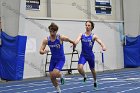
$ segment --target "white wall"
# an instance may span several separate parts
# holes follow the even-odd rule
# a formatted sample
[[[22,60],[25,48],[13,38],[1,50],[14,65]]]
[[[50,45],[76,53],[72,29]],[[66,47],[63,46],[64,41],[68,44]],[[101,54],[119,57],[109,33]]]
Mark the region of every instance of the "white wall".
[[[2,0],[2,6],[1,4],[2,11],[1,9],[2,19],[2,27],[3,31],[7,33],[8,35],[13,36],[17,36],[18,35],[19,27],[19,22],[20,8],[20,0]]]
[[[47,32],[43,29],[41,29],[38,25],[31,22],[31,20],[41,24],[42,25],[46,27],[48,27],[49,26],[51,22],[55,22],[59,27],[59,29],[58,33],[63,34],[69,37],[74,40],[75,40],[78,35],[82,32],[82,34],[85,30],[85,21],[66,21],[52,20],[48,20],[46,19],[42,20],[26,19],[25,26],[25,30],[24,28],[25,33],[24,34],[28,36],[28,40],[26,52],[26,56],[25,61],[26,59],[24,73],[24,78],[39,77],[44,75],[44,74],[40,72],[44,71],[44,66],[46,58],[46,55],[43,55],[43,56],[39,54],[39,49],[43,38],[49,35],[49,32]],[[106,23],[99,22],[95,22],[95,28],[93,32],[97,34],[106,45],[108,50],[104,53],[105,62],[106,70],[109,70],[123,68],[123,51],[120,40],[120,33],[116,31],[123,29],[120,25],[122,25],[122,23],[120,22],[104,22]],[[95,53],[95,54],[97,57],[97,59],[96,60],[100,62],[97,69],[97,66],[96,68],[97,72],[102,70],[101,61],[101,56],[99,53]],[[65,43],[65,53],[72,52],[72,50],[69,43]],[[70,56],[66,56],[66,63],[64,68],[67,68],[67,64],[68,66],[70,63]],[[95,42],[95,46],[93,50],[96,52],[99,52],[100,51],[100,47]],[[117,27],[117,29],[111,29],[109,26],[108,28],[108,23],[115,27]],[[80,54],[81,49],[80,42],[79,45],[78,44],[77,49],[79,52]],[[85,66],[86,71],[89,71],[88,66]],[[77,64],[75,64],[74,67],[77,67]]]
[[[111,14],[106,15],[102,14],[95,14],[95,0],[90,0],[91,2],[91,14],[93,15],[92,18],[94,20],[98,20],[102,19],[107,20],[117,20],[116,15],[116,8],[117,10],[116,5],[116,0],[109,0],[111,1],[112,9]],[[99,18],[96,18],[97,16]],[[94,17],[95,15],[96,17]]]
[[[125,34],[131,36],[136,36],[140,35],[140,0],[123,0],[124,10],[124,24]]]
[[[40,10],[27,10],[25,11],[27,16],[30,17],[47,17],[47,0],[40,0]],[[26,8],[26,6],[22,7],[25,8]],[[21,1],[25,1],[27,0],[23,0]]]
[[[52,4],[51,11],[52,18],[57,19],[66,19],[87,20],[89,16],[85,13],[82,11],[77,9],[77,7],[73,6],[73,2],[80,6],[85,10],[89,8],[91,9],[91,13],[95,16],[90,18],[95,21],[95,28],[94,32],[97,33],[107,46],[108,50],[105,54],[105,66],[107,66],[109,70],[110,69],[115,69],[122,68],[123,66],[123,51],[120,40],[120,35],[118,31],[118,30],[123,31],[123,22],[115,22],[118,21],[122,21],[123,19],[123,11],[124,13],[124,24],[125,34],[133,36],[136,36],[140,34],[140,5],[139,7],[140,1],[138,0],[123,0],[123,5],[124,9],[122,12],[121,0],[111,0],[112,6],[112,14],[110,15],[96,15],[95,12],[94,0],[90,0],[90,4],[89,6],[87,0],[51,0]],[[25,1],[27,0],[2,0],[0,1],[4,2],[1,6],[0,10],[1,10],[2,23],[2,27],[4,31],[8,34],[12,36],[15,36],[19,34],[28,36],[28,40],[26,54],[26,59],[24,74],[24,78],[36,77],[43,76],[43,75],[39,70],[44,70],[45,55],[41,56],[38,51],[41,43],[41,41],[45,36],[49,34],[49,33],[44,30],[40,24],[42,24],[46,26],[47,27],[51,22],[52,21],[56,22],[60,27],[60,33],[62,33],[68,36],[73,39],[75,39],[79,32],[84,32],[84,21],[66,21],[48,20],[45,18],[41,20],[37,19],[33,24],[34,19],[26,19],[23,17],[46,17],[47,15],[47,0],[40,0],[41,2],[41,6],[40,11],[35,11],[25,10]],[[69,49],[69,45],[67,42],[65,45],[65,51],[70,52],[71,52],[71,49]],[[99,51],[98,45],[97,44],[93,50],[98,51]],[[101,66],[98,66],[97,70],[102,70]],[[119,29],[112,29],[112,26],[116,27]],[[79,43],[78,49],[80,52],[80,45]],[[111,20],[107,22],[103,22],[105,20]],[[100,60],[100,54],[96,53],[99,57]],[[88,66],[85,70],[89,71]],[[69,60],[67,57],[67,62],[69,62]],[[109,23],[113,25],[107,25]],[[101,20],[98,19],[103,19]],[[74,35],[72,34],[75,33]]]
[[[87,19],[98,20],[100,21],[100,19],[109,20],[120,20],[122,19],[120,13],[121,12],[120,5],[121,5],[120,2],[122,0],[111,0],[112,10],[112,11],[111,15],[109,15],[95,14],[95,0],[51,0],[51,18],[63,19],[67,19],[70,20],[68,19],[84,20],[84,19],[87,20]],[[26,10],[26,15],[29,17],[47,17],[47,0],[39,0],[41,1],[41,5],[39,6],[41,6],[40,11],[36,11]],[[87,14],[81,10],[77,8],[79,8],[79,7],[84,10],[86,10],[91,13],[91,15]],[[88,17],[91,16],[91,18]],[[26,0],[22,0],[24,1]]]
[[[52,18],[57,18],[72,19],[87,19],[87,14],[86,14],[83,12],[77,9],[76,6],[71,5],[74,3],[77,4],[87,10],[87,0],[52,0]]]
[[[44,72],[44,66],[46,58],[45,59],[46,55],[42,56],[39,54],[39,50],[42,39],[46,36],[50,34],[44,30],[44,26],[47,28],[49,24],[53,21],[60,26],[59,33],[66,35],[72,39],[74,40],[78,35],[80,32],[84,32],[85,26],[84,28],[85,21],[78,21],[77,19],[83,20],[87,20],[89,16],[71,4],[76,1],[76,4],[81,6],[83,9],[87,9],[87,0],[52,0],[52,18],[55,18],[54,19],[48,19],[44,18],[40,19],[38,18],[34,19],[26,18],[27,17],[46,17],[47,15],[47,1],[45,0],[41,0],[41,10],[39,11],[26,11],[25,8],[25,0],[4,0],[2,1],[6,2],[6,7],[5,6],[1,7],[3,8],[1,12],[2,12],[3,30],[7,32],[9,35],[16,36],[17,34],[24,35],[28,36],[26,54],[25,61],[24,78],[39,77],[44,75],[43,70]],[[93,17],[94,18],[90,18],[95,21],[95,27],[94,31],[103,41],[106,45],[108,49],[108,50],[105,54],[105,62],[106,70],[109,69],[116,69],[123,68],[123,51],[120,40],[120,33],[116,31],[120,30],[123,31],[122,24],[122,22],[111,21],[114,20],[120,20],[121,18],[119,13],[119,17],[116,17],[116,14],[119,10],[116,12],[116,7],[117,7],[114,0],[112,0],[112,4],[113,10],[112,15],[95,15],[99,18],[101,18],[105,20],[112,20],[107,22],[107,21],[103,22],[99,20],[97,20]],[[65,43],[65,51],[67,52],[71,52],[70,45],[69,43]],[[70,62],[70,56],[66,56],[66,61],[65,67],[66,69]],[[96,57],[97,57],[97,61],[101,62],[101,58],[100,53],[95,53]],[[94,1],[90,0],[91,2],[91,13],[95,14],[94,10],[94,6],[92,6],[94,2]],[[97,72],[102,70],[102,68],[101,63],[98,63],[98,67],[96,67]],[[100,51],[99,45],[95,44],[94,50],[95,52]],[[57,19],[76,19],[76,20],[75,21],[61,20],[54,20],[56,18]],[[80,43],[77,47],[77,49],[80,53],[81,49]],[[89,71],[87,64],[85,68],[87,72],[88,71]],[[117,29],[113,29],[112,27],[117,27]],[[74,67],[78,67],[76,63]],[[7,7],[10,9],[5,8]],[[11,8],[9,8],[10,5]]]
[[[2,20],[2,25],[3,31],[12,36],[15,36],[19,34],[26,35],[28,36],[28,39],[26,53],[24,74],[24,78],[39,77],[44,75],[43,70],[44,72],[44,66],[46,58],[46,55],[43,55],[43,56],[39,54],[39,49],[42,39],[46,36],[50,34],[43,29],[32,22],[30,21],[34,21],[41,24],[46,26],[47,27],[53,21],[55,22],[60,26],[59,33],[69,36],[71,39],[75,39],[80,32],[84,32],[84,21],[66,21],[48,20],[44,18],[43,20],[24,19],[24,18],[19,15],[23,14],[27,17],[46,17],[47,15],[47,0],[40,0],[41,2],[41,6],[40,11],[35,11],[25,10],[25,0],[0,0],[0,1],[4,2],[4,3],[0,5],[1,14]],[[121,0],[111,0],[112,6],[112,14],[110,15],[95,15],[94,4],[94,0],[90,0],[91,14],[92,14],[99,18],[97,20],[95,17],[91,17],[91,19],[95,21],[95,27],[94,31],[103,41],[106,45],[108,50],[104,53],[105,55],[105,66],[108,67],[104,70],[109,70],[123,68],[123,49],[121,45],[120,39],[120,33],[117,31],[123,31],[123,23],[121,22],[116,22],[117,19],[118,20],[123,20],[123,16],[121,8],[120,3]],[[86,10],[88,8],[87,4],[87,0],[51,0],[52,2],[52,8],[51,6],[52,12],[52,18],[61,19],[71,19],[86,20],[88,19],[88,15],[83,12],[79,10],[74,6],[72,5],[73,3],[74,2],[81,7]],[[133,36],[136,36],[140,34],[140,0],[123,0],[124,11],[124,24],[125,34]],[[73,50],[69,48],[70,44],[66,43],[65,43],[65,51],[70,52]],[[100,53],[95,53],[96,57],[96,61],[101,62],[101,58]],[[97,63],[99,64],[95,66],[97,71],[101,71],[102,69],[101,63]],[[96,42],[93,50],[96,52],[100,51],[100,49]],[[66,60],[65,69],[69,65],[70,59],[67,55]],[[113,29],[109,26],[106,24],[110,23],[113,26],[117,27],[119,29]],[[104,20],[112,20],[109,22],[100,22],[100,17]],[[79,52],[81,51],[80,44],[76,47]],[[85,69],[87,71],[89,71],[88,67],[86,64]],[[111,22],[113,20],[114,20],[116,21]],[[75,66],[73,67],[76,67],[76,63]]]
[[[1,9],[2,3],[1,5],[2,0],[0,0],[0,18],[1,16]]]

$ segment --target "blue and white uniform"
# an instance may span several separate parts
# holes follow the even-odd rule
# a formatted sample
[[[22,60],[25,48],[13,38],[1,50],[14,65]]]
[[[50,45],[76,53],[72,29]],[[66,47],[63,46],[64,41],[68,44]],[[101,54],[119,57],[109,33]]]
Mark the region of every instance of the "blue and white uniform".
[[[65,62],[65,58],[64,53],[63,43],[61,43],[60,36],[58,33],[56,36],[56,40],[52,41],[51,40],[49,35],[48,40],[48,45],[50,48],[52,56],[51,57],[49,69],[49,72],[53,71],[54,68],[59,70],[60,71],[61,71],[63,67]]]
[[[94,58],[94,54],[92,50],[93,48],[94,43],[93,38],[93,34],[90,34],[88,37],[85,33],[83,34],[82,35],[81,39],[82,49],[78,64],[83,64],[83,66],[86,62],[87,60],[88,62],[91,70],[92,69],[95,67]]]

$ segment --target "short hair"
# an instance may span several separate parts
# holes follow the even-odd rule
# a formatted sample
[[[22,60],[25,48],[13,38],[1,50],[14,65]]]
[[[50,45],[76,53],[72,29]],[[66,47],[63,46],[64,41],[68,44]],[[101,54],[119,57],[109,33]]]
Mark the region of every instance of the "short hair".
[[[85,25],[87,22],[91,23],[92,29],[93,31],[94,27],[94,23],[92,21],[88,20],[89,21],[86,21]]]
[[[50,26],[47,28],[50,30],[58,31],[58,26],[54,23],[52,22]]]

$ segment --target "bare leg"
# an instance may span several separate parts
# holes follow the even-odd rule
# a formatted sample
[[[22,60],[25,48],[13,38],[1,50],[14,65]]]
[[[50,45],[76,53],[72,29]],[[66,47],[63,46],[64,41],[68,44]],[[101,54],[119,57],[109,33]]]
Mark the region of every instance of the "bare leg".
[[[55,69],[51,72],[50,73],[50,78],[52,82],[55,87],[59,92],[60,93],[61,93],[61,90],[60,90],[58,82],[56,78],[60,78],[61,76],[61,74],[59,70]]]
[[[96,75],[96,73],[95,69],[91,69],[92,75],[93,75],[94,83],[94,87],[96,90],[97,86]]]
[[[58,86],[58,82],[56,78],[60,78],[61,76],[61,74],[59,70],[55,69],[51,72],[50,73],[50,78],[52,82],[55,87]]]
[[[85,77],[85,72],[83,68],[83,64],[78,64],[78,70],[80,74],[84,77]]]
[[[95,69],[91,69],[92,74],[94,79],[94,82],[96,82],[96,73]]]
[[[85,72],[83,68],[83,64],[78,64],[78,70],[80,74],[84,77],[83,82],[86,82],[87,78],[87,74],[86,76]]]

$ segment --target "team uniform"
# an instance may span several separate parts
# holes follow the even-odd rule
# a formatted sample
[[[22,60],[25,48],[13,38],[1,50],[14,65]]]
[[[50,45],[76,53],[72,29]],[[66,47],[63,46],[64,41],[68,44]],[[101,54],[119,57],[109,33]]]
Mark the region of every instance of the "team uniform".
[[[48,38],[48,45],[50,48],[51,54],[52,54],[50,62],[49,71],[49,72],[53,71],[54,68],[59,70],[60,71],[61,71],[63,67],[65,62],[65,58],[64,53],[63,42],[61,45],[60,36],[58,33],[56,36],[56,40],[52,41],[51,42],[50,36],[46,38]]]
[[[85,32],[83,35],[82,33],[81,39],[82,49],[78,63],[79,64],[83,64],[83,66],[86,62],[87,60],[88,62],[91,70],[92,69],[95,67],[94,57],[95,59],[94,54],[92,50],[94,43],[93,38],[93,34],[91,34],[88,36],[86,36]]]

